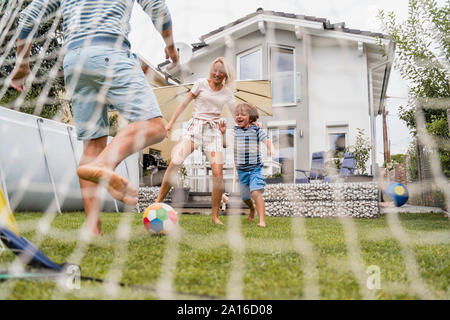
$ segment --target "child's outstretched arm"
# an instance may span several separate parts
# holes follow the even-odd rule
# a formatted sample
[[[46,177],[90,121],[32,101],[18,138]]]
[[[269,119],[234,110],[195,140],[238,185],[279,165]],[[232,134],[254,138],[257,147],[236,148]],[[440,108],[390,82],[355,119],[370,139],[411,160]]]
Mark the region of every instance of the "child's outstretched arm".
[[[223,146],[223,148],[225,148],[227,147],[226,140],[226,122],[224,121],[220,121],[219,124],[219,129],[222,134]]]
[[[267,147],[268,157],[271,157],[275,155],[275,150],[271,141],[268,137],[265,142],[265,143]]]
[[[189,104],[195,97],[196,96],[189,92],[187,95],[187,96],[183,102],[179,105],[175,111],[166,127],[166,130],[170,132],[173,126],[173,125],[181,114],[186,108]]]
[[[255,121],[250,124],[255,125],[260,129],[260,130],[258,134],[259,139],[265,143],[267,147],[268,157],[271,157],[275,155],[275,150],[271,141],[267,135],[268,134],[263,133],[262,128],[263,130],[263,125]]]

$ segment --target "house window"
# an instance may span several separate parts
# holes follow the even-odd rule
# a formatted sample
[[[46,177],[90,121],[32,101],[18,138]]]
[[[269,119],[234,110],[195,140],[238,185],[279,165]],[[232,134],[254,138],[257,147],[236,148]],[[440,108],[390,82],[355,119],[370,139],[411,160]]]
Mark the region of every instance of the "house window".
[[[348,129],[348,125],[341,124],[339,125],[329,125],[327,126],[327,130],[328,142],[329,150],[337,152],[345,152],[346,146],[347,148]]]
[[[261,48],[256,48],[258,49],[253,49],[245,52],[237,56],[238,74],[238,80],[258,80],[262,79],[262,52]]]
[[[294,50],[289,48],[273,47],[270,50],[271,81],[272,93],[272,97],[273,105],[291,105],[296,104],[295,83],[295,73]]]
[[[283,175],[285,181],[292,181],[294,176],[295,154],[295,128],[287,127],[289,128],[273,128],[269,129],[269,136],[278,155],[278,158],[273,158],[273,160],[279,162],[281,167],[281,172]]]
[[[344,133],[331,133],[333,134],[329,134],[330,150],[341,152],[345,151],[346,145],[346,141],[345,143],[346,138],[346,134]]]

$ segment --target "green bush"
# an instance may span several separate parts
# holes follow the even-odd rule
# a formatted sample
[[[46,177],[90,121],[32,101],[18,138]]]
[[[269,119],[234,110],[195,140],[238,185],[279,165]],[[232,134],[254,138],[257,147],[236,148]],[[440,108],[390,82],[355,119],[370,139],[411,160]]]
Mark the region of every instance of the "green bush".
[[[266,177],[267,178],[282,178],[283,176],[284,175],[280,172],[276,172],[278,173],[275,173]]]

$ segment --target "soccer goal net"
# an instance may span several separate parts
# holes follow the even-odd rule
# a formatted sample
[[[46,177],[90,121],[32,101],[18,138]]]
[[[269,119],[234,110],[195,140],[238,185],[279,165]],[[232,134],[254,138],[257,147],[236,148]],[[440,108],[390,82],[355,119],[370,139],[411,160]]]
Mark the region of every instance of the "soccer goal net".
[[[0,227],[17,226],[13,233],[26,239],[53,261],[80,266],[82,271],[63,277],[27,264],[10,250],[5,236],[0,243],[0,299],[376,299],[448,299],[449,209],[449,65],[448,32],[439,21],[448,18],[448,5],[436,5],[440,19],[434,20],[424,13],[426,0],[409,8],[425,19],[411,59],[408,44],[399,34],[411,35],[412,23],[397,24],[381,15],[379,29],[368,31],[332,21],[334,17],[318,18],[300,1],[285,1],[283,11],[253,8],[248,12],[191,2],[166,1],[172,15],[175,38],[184,61],[172,71],[146,46],[161,40],[146,37],[150,17],[141,18],[140,2],[147,6],[153,1],[136,1],[132,12],[123,1],[102,0],[77,6],[73,0],[36,0],[46,9],[26,12],[36,23],[30,24],[23,13],[32,1],[0,1],[0,214],[4,216],[12,212],[16,221],[0,219]],[[236,80],[235,96],[237,103],[260,104],[257,129],[270,145],[250,135],[243,150],[245,159],[255,159],[266,182],[253,189],[249,200],[242,201],[242,186],[236,162],[238,138],[233,128],[238,126],[230,110],[220,115],[227,125],[225,148],[220,162],[211,161],[209,150],[195,149],[171,180],[177,189],[190,189],[188,196],[175,202],[175,190],[164,200],[177,211],[176,231],[163,236],[149,236],[141,214],[156,201],[164,174],[171,166],[173,147],[187,135],[194,110],[193,104],[182,114],[168,138],[128,156],[117,165],[116,171],[138,190],[137,206],[128,206],[112,197],[106,188],[86,187],[82,193],[77,173],[86,144],[77,137],[100,128],[108,143],[132,122],[134,107],[142,93],[124,76],[122,80],[128,91],[117,85],[120,61],[85,54],[84,48],[99,48],[92,35],[78,47],[66,46],[67,36],[76,26],[107,35],[105,17],[90,15],[89,6],[102,7],[114,17],[116,4],[124,18],[116,24],[121,31],[131,29],[130,44],[123,36],[108,44],[108,52],[127,52],[155,93],[165,125],[198,79],[211,77],[210,66],[216,57],[225,57],[231,64]],[[388,126],[389,119],[399,114],[413,134],[409,145],[391,156],[389,141],[394,141],[396,129]],[[398,72],[408,83],[409,91],[398,110],[388,95],[392,72]],[[87,231],[85,207],[88,198],[96,198],[99,204],[87,213],[101,217],[102,236],[94,237]],[[211,224],[212,201],[218,204],[217,185],[221,188],[220,216],[223,226]],[[208,121],[194,139],[207,146],[208,132],[220,130]],[[30,67],[21,85],[18,69],[21,63]],[[257,227],[262,203],[265,209],[266,227]],[[345,16],[335,2],[331,1],[330,15]],[[88,109],[76,114],[74,121],[73,102]],[[218,15],[225,22],[220,26],[207,20]],[[251,217],[248,201],[260,210]],[[145,137],[137,135],[133,145],[140,146]],[[106,66],[101,78],[95,69],[101,64]],[[359,2],[346,1],[343,6],[362,6]],[[210,29],[196,27],[204,18]],[[29,52],[17,48],[30,43]],[[193,43],[191,32],[200,32]],[[87,89],[95,87],[95,96]],[[385,131],[384,142],[379,133]]]

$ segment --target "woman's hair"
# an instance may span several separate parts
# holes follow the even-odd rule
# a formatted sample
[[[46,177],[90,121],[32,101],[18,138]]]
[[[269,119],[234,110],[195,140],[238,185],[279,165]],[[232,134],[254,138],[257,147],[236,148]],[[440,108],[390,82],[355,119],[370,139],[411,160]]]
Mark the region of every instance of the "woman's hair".
[[[249,114],[249,119],[250,123],[255,122],[258,120],[259,116],[258,109],[253,105],[246,103],[240,103],[242,104],[238,104],[235,109],[235,114],[240,110],[244,111]]]
[[[224,80],[224,85],[229,88],[233,91],[235,90],[234,70],[233,68],[227,60],[223,57],[217,57],[212,63],[210,69],[210,73],[209,77],[211,78],[211,74],[212,74],[214,69],[214,65],[218,62],[222,64],[224,67],[226,74],[226,76]]]

